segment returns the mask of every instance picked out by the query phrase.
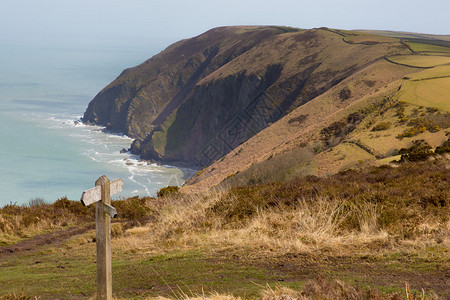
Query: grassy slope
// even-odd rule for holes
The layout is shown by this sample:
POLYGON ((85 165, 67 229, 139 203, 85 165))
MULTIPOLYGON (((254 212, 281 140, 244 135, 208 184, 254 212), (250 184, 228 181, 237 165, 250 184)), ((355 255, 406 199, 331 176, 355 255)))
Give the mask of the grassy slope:
POLYGON ((415 67, 430 68, 442 65, 450 64, 450 56, 424 55, 403 55, 401 56, 389 57, 389 60, 393 62, 410 66, 415 67))
MULTIPOLYGON (((450 269, 449 252, 449 191, 446 187, 449 179, 448 158, 432 162, 405 164, 398 167, 369 168, 361 172, 345 172, 326 178, 305 178, 283 183, 237 188, 231 190, 194 196, 178 195, 161 199, 137 198, 115 203, 121 216, 113 231, 113 294, 119 298, 140 298, 152 296, 179 298, 206 295, 216 292, 248 298, 260 297, 261 291, 271 294, 282 286, 317 296, 334 288, 353 295, 321 296, 326 299, 361 299, 369 288, 383 294, 396 292, 403 295, 405 280, 418 292, 423 287, 428 297, 435 291, 443 297, 449 296, 445 277, 450 269), (133 227, 127 226, 132 219, 141 221, 133 227)), ((14 253, 0 251, 0 295, 16 293, 47 298, 68 298, 92 296, 95 292, 95 247, 93 230, 54 242, 17 251, 18 245, 9 247, 14 253)), ((49 206, 20 209, 20 217, 54 209, 82 223, 79 202, 65 201, 65 208, 49 206)), ((57 228, 65 228, 64 224, 57 225, 56 219, 43 217, 32 226, 52 224, 57 228)), ((8 208, 1 208, 0 213, 7 219, 14 220, 14 213, 8 208)), ((9 234, 19 234, 28 228, 23 224, 9 234)), ((393 299, 386 296, 376 298, 373 293, 371 299, 393 299)))
POLYGON ((428 34, 418 33, 404 32, 390 31, 368 30, 358 30, 355 32, 361 32, 367 34, 371 34, 389 37, 398 38, 422 39, 431 40, 431 41, 435 40, 440 41, 449 41, 450 43, 450 35, 438 35, 428 34))
MULTIPOLYGON (((231 117, 225 111, 217 110, 217 107, 226 107, 227 103, 233 103, 231 112, 235 115, 243 115, 241 125, 243 140, 266 126, 268 116, 282 114, 293 109, 325 91, 360 68, 388 54, 409 53, 408 49, 397 40, 387 43, 370 45, 345 43, 340 35, 326 30, 311 29, 306 31, 288 32, 266 38, 254 47, 216 70, 201 80, 196 86, 197 91, 204 91, 200 100, 194 97, 187 100, 178 111, 177 118, 167 131, 168 135, 165 151, 166 157, 187 156, 192 152, 200 151, 204 144, 212 143, 222 153, 227 153, 230 146, 226 146, 227 151, 222 151, 223 143, 219 141, 222 137, 212 130, 204 130, 204 128, 216 128, 215 131, 221 132, 226 129, 231 117), (207 119, 202 113, 197 119, 192 117, 198 113, 194 108, 201 102, 203 111, 209 111, 207 119), (272 106, 265 111, 264 102, 257 97, 262 90, 272 106), (248 104, 255 100, 259 99, 258 108, 254 110, 248 104), (199 145, 191 146, 193 139, 198 141, 199 145), (275 69, 281 69, 279 77, 275 69), (232 82, 237 78, 241 78, 239 82, 232 82)), ((225 139, 225 144, 239 145, 241 141, 238 136, 238 141, 225 139)), ((159 136, 152 141, 163 140, 159 136)))
POLYGON ((420 43, 411 42, 407 42, 407 44, 414 52, 423 53, 439 53, 446 54, 450 53, 450 48, 448 47, 441 46, 437 45, 433 45, 420 43))
POLYGON ((384 61, 378 61, 351 76, 322 95, 296 109, 286 116, 259 133, 229 154, 223 159, 206 168, 198 178, 193 178, 184 189, 189 190, 200 189, 213 186, 217 184, 229 175, 246 169, 253 164, 261 162, 274 155, 294 149, 303 143, 307 143, 313 146, 315 142, 320 142, 320 130, 325 127, 351 113, 370 105, 375 105, 393 93, 400 86, 400 82, 394 82, 418 69, 394 65, 384 61), (352 92, 352 97, 343 102, 339 98, 340 91, 345 87, 349 87, 352 92), (303 114, 309 116, 300 124, 290 123, 288 121, 303 114))
POLYGON ((408 80, 404 84, 399 94, 399 99, 401 99, 415 105, 420 105, 430 107, 436 107, 443 111, 450 112, 450 65, 445 65, 443 66, 438 66, 415 74, 408 80))
MULTIPOLYGON (((285 179, 308 174, 331 174, 343 169, 350 167, 381 163, 378 159, 391 155, 397 149, 408 146, 413 138, 397 139, 398 135, 406 131, 411 126, 398 121, 395 112, 396 108, 385 104, 387 98, 396 101, 401 100, 413 105, 407 109, 413 118, 411 111, 420 106, 439 108, 443 114, 449 111, 448 87, 449 79, 448 67, 449 57, 444 55, 410 55, 391 56, 385 61, 377 61, 365 67, 324 94, 296 109, 274 124, 267 128, 187 182, 183 190, 187 192, 202 190, 218 184, 223 181, 227 184, 241 184, 256 179, 262 182, 285 179), (320 131, 334 122, 341 120, 350 114, 362 110, 371 111, 363 121, 345 140, 353 144, 344 144, 312 158, 292 154, 294 149, 306 146, 310 151, 319 152, 323 148, 320 131), (372 128, 381 122, 387 122, 394 125, 387 130, 375 133, 371 132, 372 128), (276 162, 267 162, 276 155, 285 157, 274 160, 288 166, 284 172, 275 168, 276 162), (351 97, 343 102, 339 94, 345 87, 351 90, 351 97), (301 123, 289 122, 299 116, 308 116, 301 123)), ((370 47, 395 44, 398 39, 344 31, 339 31, 335 42, 345 44, 362 44, 374 51, 379 51, 383 48, 376 50, 370 47)), ((424 138, 434 146, 440 145, 445 138, 445 129, 449 126, 440 124, 441 131, 436 133, 424 132, 419 137, 424 138)), ((421 51, 434 51, 436 45, 423 44, 421 51)), ((248 52, 248 56, 262 57, 262 54, 248 52)), ((336 44, 333 48, 343 47, 336 44)), ((275 54, 267 53, 269 57, 275 54)), ((327 53, 329 57, 335 54, 327 53)))

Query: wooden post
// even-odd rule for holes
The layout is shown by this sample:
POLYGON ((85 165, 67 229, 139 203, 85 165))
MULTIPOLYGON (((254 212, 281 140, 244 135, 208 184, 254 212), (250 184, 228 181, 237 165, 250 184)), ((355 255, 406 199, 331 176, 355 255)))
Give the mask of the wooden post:
POLYGON ((103 175, 95 182, 96 187, 82 193, 81 202, 86 206, 96 202, 96 235, 97 257, 97 299, 105 299, 109 300, 112 299, 112 277, 111 254, 111 224, 110 219, 116 217, 117 213, 116 209, 110 205, 111 203, 110 195, 120 192, 123 186, 123 182, 121 178, 110 182, 108 178, 103 175))
POLYGON ((101 201, 96 202, 96 235, 97 257, 97 299, 112 299, 112 279, 111 256, 111 235, 110 216, 106 215, 104 209, 104 204, 111 205, 110 194, 110 181, 106 176, 102 176, 96 181, 95 185, 101 187, 101 201))

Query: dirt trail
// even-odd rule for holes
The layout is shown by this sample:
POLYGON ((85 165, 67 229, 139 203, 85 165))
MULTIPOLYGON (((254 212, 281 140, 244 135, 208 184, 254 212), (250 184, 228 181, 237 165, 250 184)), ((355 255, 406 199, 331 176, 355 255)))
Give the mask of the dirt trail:
POLYGON ((0 247, 0 260, 6 258, 7 256, 16 254, 20 252, 32 251, 37 249, 40 246, 52 244, 59 244, 63 241, 75 235, 81 234, 95 227, 91 224, 90 226, 80 227, 72 227, 68 229, 54 232, 46 234, 38 235, 34 237, 9 246, 0 247))

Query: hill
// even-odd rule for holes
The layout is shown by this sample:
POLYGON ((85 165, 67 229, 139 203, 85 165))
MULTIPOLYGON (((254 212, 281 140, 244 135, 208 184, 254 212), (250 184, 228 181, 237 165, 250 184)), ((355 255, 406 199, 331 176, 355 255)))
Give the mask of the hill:
MULTIPOLYGON (((171 145, 175 143, 188 147, 181 142, 177 142, 178 137, 173 137, 172 123, 179 118, 187 118, 191 121, 195 121, 196 115, 188 117, 182 114, 176 118, 176 113, 192 94, 198 93, 196 87, 198 82, 236 57, 246 52, 265 39, 275 35, 283 33, 292 29, 280 27, 252 27, 226 27, 213 29, 197 37, 191 39, 183 40, 172 45, 164 51, 138 66, 124 71, 119 77, 99 93, 90 103, 83 117, 83 122, 99 124, 106 126, 108 131, 121 132, 137 139, 132 148, 133 152, 141 154, 143 158, 161 161, 182 161, 192 163, 192 157, 186 158, 180 156, 171 155, 171 145)), ((196 105, 196 110, 204 111, 203 107, 196 105)), ((205 111, 199 115, 211 113, 205 111)))
MULTIPOLYGON (((183 190, 187 192, 202 190, 221 184, 227 186, 243 185, 292 179, 300 176, 332 174, 350 168, 360 168, 366 165, 379 165, 397 159, 398 149, 411 145, 412 141, 418 139, 425 139, 435 148, 444 142, 450 126, 449 87, 450 69, 448 69, 450 56, 445 52, 424 52, 429 48, 421 48, 422 52, 418 53, 410 49, 408 54, 385 56, 366 65, 317 97, 293 110, 217 161, 199 172, 185 184, 183 190)), ((371 34, 345 31, 332 31, 340 36, 342 44, 353 43, 371 44, 400 42, 406 45, 406 41, 390 37, 376 36, 371 34)))
POLYGON ((135 138, 130 150, 144 159, 165 163, 203 167, 195 176, 186 182, 183 190, 187 192, 204 190, 221 184, 236 185, 289 179, 310 174, 317 175, 331 174, 346 168, 381 164, 394 159, 400 148, 408 146, 415 139, 426 139, 434 148, 442 143, 450 123, 448 90, 450 75, 450 46, 446 37, 419 34, 384 32, 351 31, 323 28, 306 30, 276 26, 218 27, 196 37, 175 43, 159 54, 140 65, 126 70, 92 100, 83 117, 83 122, 105 125, 108 131, 119 131, 135 138))

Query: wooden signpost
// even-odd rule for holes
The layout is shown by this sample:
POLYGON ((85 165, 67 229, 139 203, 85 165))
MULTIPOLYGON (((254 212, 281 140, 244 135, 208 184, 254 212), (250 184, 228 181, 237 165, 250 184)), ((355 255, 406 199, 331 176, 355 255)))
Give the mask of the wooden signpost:
POLYGON ((97 299, 112 299, 112 279, 111 256, 111 227, 110 219, 117 217, 117 212, 115 208, 110 205, 111 203, 110 195, 116 194, 122 190, 123 184, 122 178, 110 182, 108 178, 103 175, 95 183, 95 187, 83 192, 81 199, 82 204, 86 206, 96 202, 96 235, 97 257, 97 299))

